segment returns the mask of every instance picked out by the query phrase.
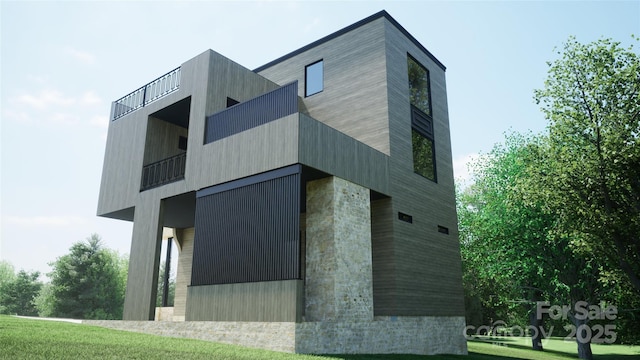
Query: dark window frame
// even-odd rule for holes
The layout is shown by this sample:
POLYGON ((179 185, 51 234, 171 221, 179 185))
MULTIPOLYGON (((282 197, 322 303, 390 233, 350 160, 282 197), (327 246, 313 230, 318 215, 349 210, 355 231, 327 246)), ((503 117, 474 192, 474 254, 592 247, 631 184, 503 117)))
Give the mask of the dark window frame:
MULTIPOLYGON (((431 90, 430 71, 415 58, 411 54, 407 53, 407 70, 409 70, 409 61, 413 62, 423 70, 426 74, 426 78, 428 93, 428 107, 427 111, 419 109, 424 113, 431 118, 433 113, 432 110, 432 101, 431 90)), ((412 103, 415 107, 419 108, 418 105, 412 103)), ((409 86, 411 86, 411 82, 409 82, 409 86)), ((411 92, 411 87, 410 90, 411 92)))
MULTIPOLYGON (((409 61, 413 62, 425 71, 428 90, 428 110, 430 114, 428 114, 411 102, 411 96, 409 97, 410 107, 410 113, 412 134, 411 135, 412 155, 414 172, 419 175, 427 179, 437 183, 437 171, 434 130, 433 119, 430 74, 429 70, 407 52, 407 72, 409 77, 409 61), (431 145, 431 161, 433 169, 433 178, 431 178, 422 173, 417 171, 415 164, 413 137, 413 133, 414 131, 420 136, 430 141, 431 145)), ((411 95, 411 81, 409 81, 409 91, 411 95)))
POLYGON ((307 97, 323 92, 324 88, 324 59, 321 59, 305 66, 305 97, 307 97), (319 64, 320 64, 321 68, 320 89, 316 91, 312 92, 310 92, 309 87, 309 81, 308 76, 309 72, 309 68, 310 68, 319 64))

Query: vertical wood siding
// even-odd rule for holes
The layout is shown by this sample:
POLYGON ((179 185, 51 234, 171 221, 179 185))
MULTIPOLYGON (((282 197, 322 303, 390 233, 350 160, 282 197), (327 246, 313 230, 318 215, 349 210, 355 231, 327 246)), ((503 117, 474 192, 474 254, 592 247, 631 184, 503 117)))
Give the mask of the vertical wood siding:
POLYGON ((281 177, 231 189, 196 199, 195 238, 191 285, 207 285, 294 279, 300 279, 299 217, 300 209, 300 174, 296 173, 281 177))
POLYGON ((283 322, 301 322, 301 308, 303 285, 303 280, 284 280, 280 281, 212 285, 194 286, 188 287, 188 295, 186 315, 185 321, 234 321, 283 322))
POLYGON ((296 81, 242 103, 238 104, 227 109, 207 117, 206 122, 205 144, 209 143, 258 126, 294 113, 298 111, 298 86, 296 81))

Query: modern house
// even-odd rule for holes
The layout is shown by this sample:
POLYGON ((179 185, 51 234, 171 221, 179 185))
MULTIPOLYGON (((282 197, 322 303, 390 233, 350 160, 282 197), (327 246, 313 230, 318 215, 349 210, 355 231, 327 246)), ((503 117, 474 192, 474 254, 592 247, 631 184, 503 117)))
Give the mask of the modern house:
POLYGON ((123 320, 153 321, 163 228, 173 228, 179 252, 173 320, 206 324, 231 331, 251 331, 257 344, 260 336, 273 336, 285 327, 285 350, 308 353, 466 353, 464 309, 444 66, 384 10, 252 71, 209 49, 175 69, 112 103, 97 215, 134 222, 123 320))

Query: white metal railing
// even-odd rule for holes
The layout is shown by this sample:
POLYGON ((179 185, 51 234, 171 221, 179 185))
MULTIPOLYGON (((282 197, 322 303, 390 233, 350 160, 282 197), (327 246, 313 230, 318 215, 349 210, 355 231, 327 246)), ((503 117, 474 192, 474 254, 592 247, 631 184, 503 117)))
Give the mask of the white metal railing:
POLYGON ((112 117, 113 121, 152 102, 178 89, 180 85, 180 66, 164 75, 139 88, 117 100, 114 103, 114 109, 112 117))

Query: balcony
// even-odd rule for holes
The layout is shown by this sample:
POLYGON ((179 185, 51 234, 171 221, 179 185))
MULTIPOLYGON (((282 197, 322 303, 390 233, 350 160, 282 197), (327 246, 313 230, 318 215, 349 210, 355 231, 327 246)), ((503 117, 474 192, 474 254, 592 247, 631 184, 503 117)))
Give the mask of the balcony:
POLYGON ((143 167, 142 174, 141 188, 140 191, 143 191, 160 186, 173 182, 184 179, 186 160, 186 152, 170 157, 157 162, 152 163, 143 167))
POLYGON ((239 103, 219 112, 206 117, 205 128, 205 134, 204 145, 267 123, 297 112, 298 112, 298 82, 295 81, 288 84, 244 102, 239 103))
POLYGON ((180 83, 181 67, 175 69, 117 100, 113 104, 112 121, 117 119, 147 105, 152 102, 161 98, 179 89, 180 83))

